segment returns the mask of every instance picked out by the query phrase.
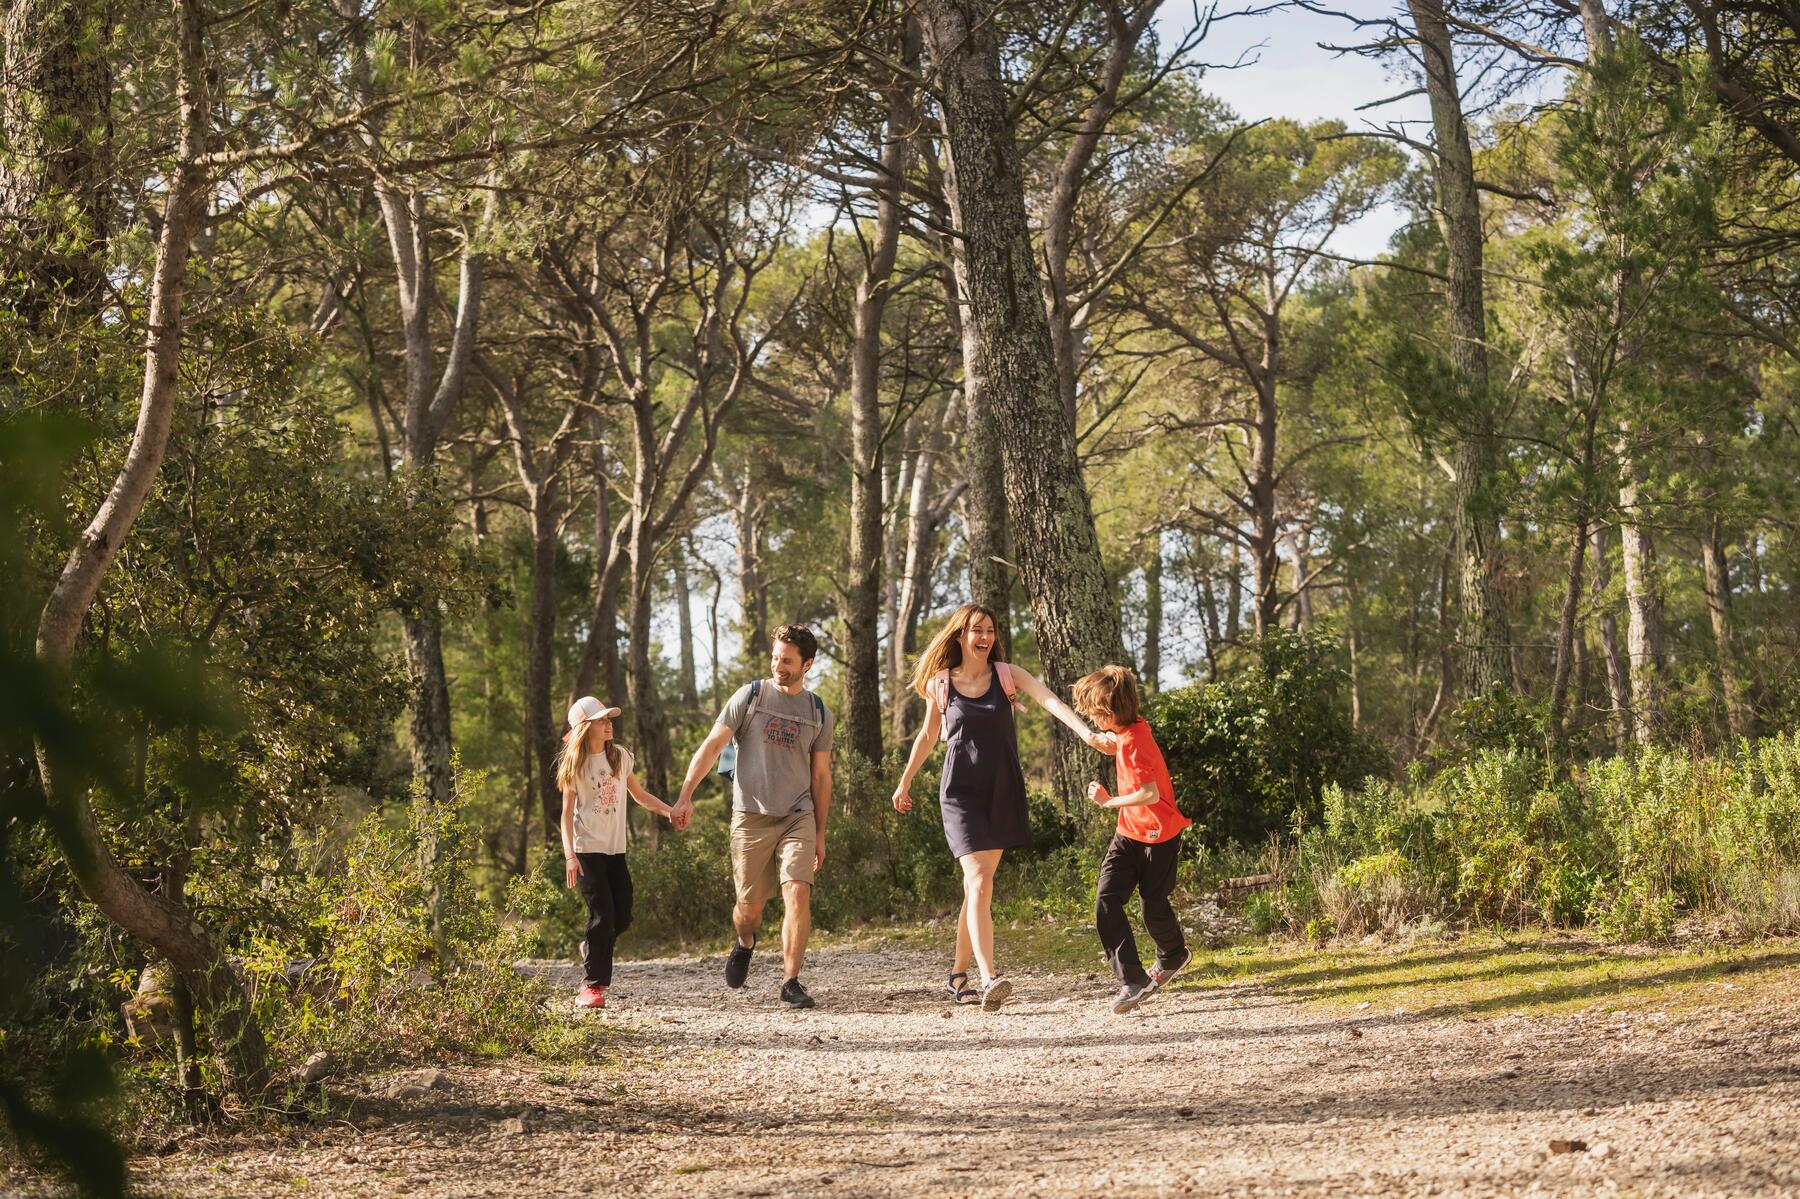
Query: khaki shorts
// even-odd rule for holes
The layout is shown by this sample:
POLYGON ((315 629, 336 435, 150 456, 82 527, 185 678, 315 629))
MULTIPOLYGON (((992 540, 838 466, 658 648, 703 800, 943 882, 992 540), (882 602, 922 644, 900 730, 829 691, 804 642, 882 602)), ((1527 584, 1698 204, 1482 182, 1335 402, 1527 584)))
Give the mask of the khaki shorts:
POLYGON ((785 882, 813 883, 817 830, 814 811, 806 810, 786 815, 774 815, 734 810, 730 826, 730 852, 738 904, 759 904, 776 897, 785 882))

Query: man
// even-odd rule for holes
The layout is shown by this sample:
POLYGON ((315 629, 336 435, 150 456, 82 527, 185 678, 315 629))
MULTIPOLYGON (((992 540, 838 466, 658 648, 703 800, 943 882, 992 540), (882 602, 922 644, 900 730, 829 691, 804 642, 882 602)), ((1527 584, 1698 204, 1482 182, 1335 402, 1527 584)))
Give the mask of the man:
POLYGON ((678 830, 686 827, 693 811, 693 794, 731 740, 737 743, 730 839, 736 902, 732 918, 738 941, 724 965, 725 982, 734 989, 744 986, 766 903, 779 891, 785 904, 782 932, 784 979, 779 999, 795 1009, 813 1008, 815 1002, 798 980, 810 931, 810 891, 826 852, 826 825, 831 795, 830 757, 835 719, 822 702, 803 685, 817 653, 817 638, 804 626, 784 625, 773 632, 769 678, 742 687, 731 696, 691 761, 670 819, 678 830))

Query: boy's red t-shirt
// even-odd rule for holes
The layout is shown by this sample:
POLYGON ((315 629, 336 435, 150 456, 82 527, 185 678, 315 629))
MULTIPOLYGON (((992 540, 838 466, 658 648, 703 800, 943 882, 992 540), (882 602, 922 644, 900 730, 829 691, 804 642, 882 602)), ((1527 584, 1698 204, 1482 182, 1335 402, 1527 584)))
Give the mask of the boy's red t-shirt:
POLYGON ((1117 809, 1118 833, 1134 841, 1156 844, 1171 840, 1192 823, 1176 807, 1170 776, 1163 756, 1155 741, 1149 723, 1141 718, 1119 734, 1119 750, 1117 757, 1117 795, 1130 795, 1153 781, 1160 797, 1150 804, 1117 809))

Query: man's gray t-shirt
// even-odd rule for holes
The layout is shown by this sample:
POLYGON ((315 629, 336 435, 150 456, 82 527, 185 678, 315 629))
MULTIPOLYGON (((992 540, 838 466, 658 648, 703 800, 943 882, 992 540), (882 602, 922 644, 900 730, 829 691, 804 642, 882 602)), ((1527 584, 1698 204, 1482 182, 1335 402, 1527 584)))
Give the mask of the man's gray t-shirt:
POLYGON ((767 678, 757 688, 753 706, 750 684, 738 689, 725 704, 716 722, 733 730, 738 749, 733 787, 733 805, 736 810, 775 815, 814 810, 811 793, 811 760, 814 752, 828 752, 832 747, 834 719, 829 710, 809 693, 786 695, 767 678))

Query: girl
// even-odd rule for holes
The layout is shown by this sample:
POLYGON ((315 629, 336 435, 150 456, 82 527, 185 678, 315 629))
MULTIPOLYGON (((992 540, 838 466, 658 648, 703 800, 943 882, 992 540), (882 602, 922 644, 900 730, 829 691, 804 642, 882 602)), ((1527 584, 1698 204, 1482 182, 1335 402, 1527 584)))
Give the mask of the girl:
POLYGON ((667 817, 673 809, 646 791, 631 770, 633 757, 613 741, 613 720, 622 710, 605 706, 593 697, 583 697, 568 709, 569 732, 557 766, 556 780, 563 796, 560 829, 565 858, 565 885, 579 889, 589 912, 582 949, 585 982, 575 999, 577 1009, 604 1009, 612 976, 615 941, 631 923, 632 886, 625 855, 627 843, 626 793, 651 812, 667 817))
POLYGON ((927 701, 926 717, 891 800, 896 811, 911 811, 910 785, 942 730, 948 744, 939 792, 945 835, 964 876, 964 900, 958 922, 954 966, 945 986, 957 1004, 978 1002, 993 1011, 1010 995, 1013 986, 995 968, 991 911, 993 877, 1005 849, 1030 845, 1027 801, 1014 724, 1015 694, 1024 692, 1096 749, 1110 748, 1111 740, 1090 730, 1080 717, 1027 671, 1006 664, 993 611, 974 603, 958 608, 922 653, 913 675, 912 688, 927 701), (968 965, 972 952, 983 979, 979 996, 968 984, 968 965))

